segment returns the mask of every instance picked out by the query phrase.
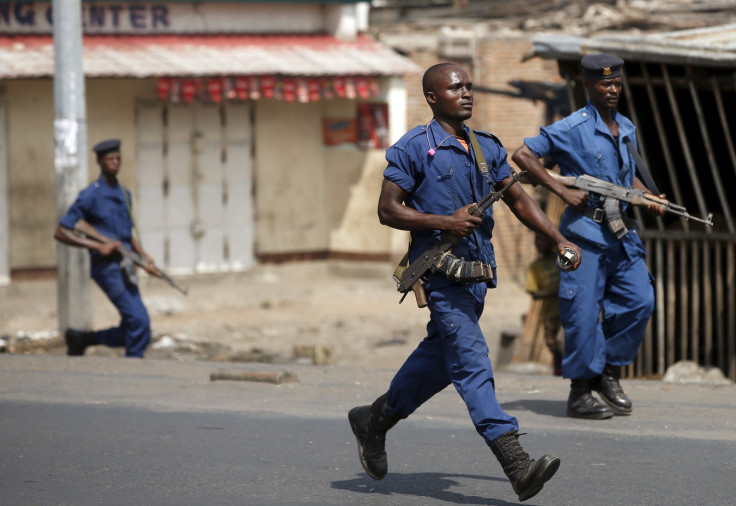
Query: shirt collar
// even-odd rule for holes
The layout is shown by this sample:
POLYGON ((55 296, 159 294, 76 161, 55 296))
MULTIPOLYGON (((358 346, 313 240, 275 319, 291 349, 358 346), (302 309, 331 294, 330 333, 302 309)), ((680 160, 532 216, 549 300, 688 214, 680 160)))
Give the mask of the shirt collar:
MULTIPOLYGON (((454 137, 454 135, 447 132, 441 127, 437 121, 433 118, 428 125, 428 138, 431 140, 429 148, 437 149, 439 144, 441 144, 440 148, 446 147, 454 142, 455 146, 465 151, 454 137)), ((467 125, 463 126, 467 138, 469 129, 467 125)))
MULTIPOLYGON (((588 102, 587 106, 588 113, 594 117, 596 122, 596 130, 604 134, 612 135, 610 129, 605 125, 597 108, 590 102, 588 102)), ((613 119, 618 122, 619 131, 619 137, 624 138, 622 137, 629 136, 634 130, 629 129, 627 124, 623 124, 617 120, 618 113, 615 109, 611 111, 613 119)))

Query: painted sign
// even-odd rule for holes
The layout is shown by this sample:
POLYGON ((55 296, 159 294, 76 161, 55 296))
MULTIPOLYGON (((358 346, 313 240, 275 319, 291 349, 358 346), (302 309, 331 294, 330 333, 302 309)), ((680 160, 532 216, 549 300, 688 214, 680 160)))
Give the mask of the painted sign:
MULTIPOLYGON (((183 33, 256 33, 279 32, 303 33, 324 31, 324 16, 318 4, 296 4, 284 9, 284 5, 264 3, 260 4, 212 3, 144 3, 136 1, 82 3, 82 21, 85 34, 150 34, 183 33)), ((47 34, 52 32, 53 11, 51 2, 19 1, 0 1, 0 34, 5 33, 47 34)))
MULTIPOLYGON (((95 31, 112 31, 116 30, 133 31, 164 31, 170 27, 170 8, 165 5, 130 3, 107 3, 103 4, 82 4, 82 19, 85 30, 95 31)), ((31 2, 12 2, 8 3, 0 3, 0 30, 4 32, 41 32, 51 30, 53 18, 53 10, 50 4, 31 2)))

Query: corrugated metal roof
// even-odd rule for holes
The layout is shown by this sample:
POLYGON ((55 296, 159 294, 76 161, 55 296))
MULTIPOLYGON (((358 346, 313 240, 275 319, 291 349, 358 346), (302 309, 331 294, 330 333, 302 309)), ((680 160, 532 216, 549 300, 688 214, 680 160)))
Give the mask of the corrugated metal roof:
MULTIPOLYGON (((194 36, 172 35, 150 36, 125 35, 121 36, 90 35, 84 37, 83 64, 86 77, 131 77, 176 76, 242 75, 280 74, 309 76, 328 75, 397 75, 422 71, 416 64, 368 36, 362 36, 353 41, 344 42, 327 35, 283 35, 263 36, 241 35, 194 36)), ((24 36, 0 36, 0 79, 51 77, 54 71, 54 55, 52 36, 24 36)))
POLYGON ((584 38, 553 34, 541 34, 534 38, 533 52, 537 56, 562 59, 575 59, 585 53, 606 52, 614 53, 625 59, 630 58, 648 62, 675 64, 697 64, 706 66, 729 67, 736 67, 736 23, 714 27, 643 35, 621 34, 584 38))

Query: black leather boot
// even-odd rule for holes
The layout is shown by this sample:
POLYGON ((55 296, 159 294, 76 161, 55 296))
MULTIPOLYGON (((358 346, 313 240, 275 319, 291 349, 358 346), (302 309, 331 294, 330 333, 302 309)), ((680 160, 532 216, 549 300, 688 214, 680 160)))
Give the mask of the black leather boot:
POLYGON ((607 364, 602 374, 593 383, 592 388, 599 393, 603 401, 616 411, 622 414, 630 414, 632 411, 632 402, 624 392, 619 382, 620 374, 620 367, 607 364))
POLYGON ((76 330, 72 329, 67 329, 65 332, 65 340, 67 347, 67 354, 70 356, 83 356, 87 347, 97 344, 94 332, 76 330))
POLYGON ((590 419, 605 419, 610 418, 614 415, 609 408, 600 402, 591 395, 592 384, 592 380, 588 379, 573 379, 571 382, 571 389, 567 404, 567 415, 571 417, 590 419))
POLYGON ((503 468, 504 472, 511 482, 514 491, 519 497, 519 501, 524 501, 534 496, 542 489, 544 484, 553 477, 560 465, 560 459, 549 455, 545 455, 539 459, 531 460, 518 441, 519 434, 515 430, 506 433, 491 442, 490 447, 503 468))
POLYGON ((375 480, 381 480, 387 473, 387 456, 385 450, 385 440, 386 432, 400 421, 399 416, 388 413, 386 409, 387 401, 387 393, 379 397, 371 406, 362 406, 351 409, 348 415, 351 428, 356 438, 361 464, 368 475, 375 480))

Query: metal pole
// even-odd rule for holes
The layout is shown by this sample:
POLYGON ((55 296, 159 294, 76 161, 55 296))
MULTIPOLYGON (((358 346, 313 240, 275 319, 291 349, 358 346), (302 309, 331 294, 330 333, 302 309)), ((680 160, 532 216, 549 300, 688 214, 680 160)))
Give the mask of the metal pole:
MULTIPOLYGON (((52 0, 54 51, 55 55, 54 90, 55 115, 54 122, 55 152, 54 160, 56 176, 57 215, 60 219, 88 181, 87 156, 85 86, 82 64, 82 43, 81 0, 52 0)), ((59 329, 63 331, 68 328, 90 329, 92 324, 91 307, 91 294, 89 278, 89 255, 85 249, 69 247, 57 242, 58 301, 59 329)))

